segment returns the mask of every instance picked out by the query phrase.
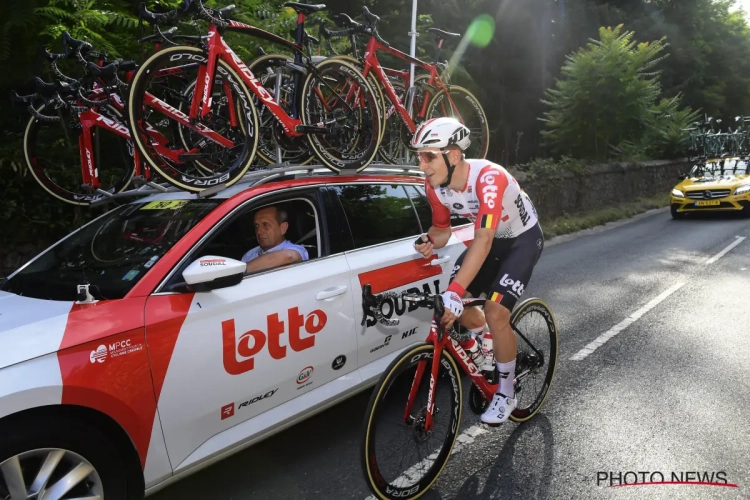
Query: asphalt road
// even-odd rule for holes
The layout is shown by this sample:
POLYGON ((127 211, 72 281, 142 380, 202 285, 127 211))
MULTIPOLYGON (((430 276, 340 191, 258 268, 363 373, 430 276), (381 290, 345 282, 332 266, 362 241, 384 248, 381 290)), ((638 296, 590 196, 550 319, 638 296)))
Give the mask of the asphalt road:
MULTIPOLYGON (((422 499, 449 499, 750 498, 750 238, 750 220, 733 217, 712 217, 676 222, 663 209, 634 221, 547 246, 525 295, 543 297, 555 313, 560 335, 558 366, 549 397, 541 412, 525 425, 512 423, 465 437, 435 486, 422 499), (696 480, 695 474, 725 473, 712 477, 739 486, 664 485, 609 487, 621 475, 626 482, 634 481, 628 470, 649 481, 680 479, 696 480), (608 341, 587 350, 597 338, 608 341)), ((369 390, 274 437, 180 481, 150 497, 155 500, 190 499, 234 500, 241 499, 365 499, 370 495, 361 473, 358 451, 362 421, 369 390)), ((461 430, 477 429, 478 418, 465 407, 461 430)))

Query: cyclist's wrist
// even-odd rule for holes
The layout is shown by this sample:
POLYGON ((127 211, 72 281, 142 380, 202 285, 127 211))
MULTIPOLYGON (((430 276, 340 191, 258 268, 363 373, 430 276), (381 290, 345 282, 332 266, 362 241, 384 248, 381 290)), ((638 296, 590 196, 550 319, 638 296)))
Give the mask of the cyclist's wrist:
POLYGON ((458 293, 459 297, 463 297, 466 291, 464 287, 460 285, 457 281, 453 280, 449 285, 446 291, 447 292, 453 292, 458 293))

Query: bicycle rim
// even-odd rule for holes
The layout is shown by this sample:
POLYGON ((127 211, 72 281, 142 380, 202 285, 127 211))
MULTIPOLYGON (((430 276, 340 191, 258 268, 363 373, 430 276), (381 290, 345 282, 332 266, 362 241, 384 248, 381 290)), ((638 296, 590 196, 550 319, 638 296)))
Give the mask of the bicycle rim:
POLYGON ((380 140, 381 121, 375 92, 356 67, 340 59, 328 59, 316 64, 317 72, 311 71, 305 81, 302 93, 302 122, 308 125, 322 124, 330 127, 330 131, 322 133, 311 133, 307 135, 312 149, 320 161, 328 168, 336 172, 343 170, 359 172, 370 164, 377 153, 380 140))
POLYGON ((456 118, 469 128, 471 132, 471 144, 465 153, 467 158, 485 159, 489 148, 489 129, 486 115, 478 99, 469 91, 461 86, 449 85, 449 96, 444 89, 434 95, 428 107, 425 119, 448 116, 456 118))
POLYGON ((434 353, 434 345, 425 343, 405 351, 392 362, 384 373, 373 391, 366 412, 361 452, 361 464, 370 490, 380 499, 418 498, 432 487, 448 461, 458 433, 462 410, 461 374, 455 362, 447 351, 442 351, 439 371, 434 390, 433 430, 427 433, 421 425, 426 411, 431 366, 434 353), (409 422, 405 422, 404 414, 417 367, 421 362, 426 365, 409 417, 409 422), (399 464, 391 467, 386 460, 395 455, 399 464), (391 434, 401 434, 403 445, 397 444, 391 434))
POLYGON ((544 359, 542 365, 537 367, 539 358, 526 341, 517 334, 518 348, 516 362, 516 376, 530 369, 529 374, 518 381, 516 388, 516 395, 518 399, 518 407, 510 414, 510 419, 515 422, 524 422, 536 415, 547 398, 556 367, 558 352, 558 337, 556 323, 552 312, 546 303, 539 299, 530 298, 524 301, 516 307, 511 315, 510 321, 537 350, 541 351, 544 359))
MULTIPOLYGON (((73 117, 63 117, 60 122, 53 123, 43 122, 32 116, 26 126, 23 142, 24 157, 27 168, 39 185, 48 193, 59 200, 75 206, 87 206, 106 197, 104 194, 87 192, 82 189, 81 166, 82 160, 78 146, 78 135, 67 127, 66 121, 73 117), (57 140, 52 139, 50 145, 45 146, 40 144, 39 134, 41 130, 56 130, 61 133, 57 140), (49 173, 53 167, 60 167, 60 175, 52 178, 49 173), (62 149, 50 150, 52 145, 62 146, 62 149)), ((95 127, 94 132, 106 142, 103 146, 94 138, 94 152, 99 179, 102 185, 100 189, 113 195, 122 191, 130 184, 134 171, 134 162, 132 154, 132 145, 125 139, 113 133, 95 127), (101 156, 102 152, 108 155, 106 161, 102 161, 101 156), (106 164, 107 168, 102 169, 102 164, 106 164)), ((114 116, 121 118, 120 113, 113 107, 105 106, 114 116)), ((46 105, 41 105, 36 110, 41 114, 45 115, 46 105)))
MULTIPOLYGON (((181 189, 196 192, 218 185, 230 186, 240 180, 250 167, 256 154, 258 138, 258 118, 251 94, 238 74, 222 60, 217 61, 216 76, 226 81, 224 88, 229 90, 228 100, 240 106, 242 113, 238 113, 237 120, 243 122, 241 126, 229 124, 219 113, 213 114, 213 106, 222 103, 217 99, 212 99, 212 112, 206 120, 199 120, 199 124, 219 132, 222 137, 233 142, 235 146, 229 148, 204 137, 192 146, 194 156, 172 159, 162 155, 150 137, 150 131, 155 130, 167 139, 167 148, 175 148, 170 153, 186 153, 180 137, 173 132, 183 125, 169 117, 168 112, 160 111, 154 106, 144 109, 145 96, 150 92, 160 90, 159 98, 166 102, 167 95, 173 98, 180 94, 168 85, 158 86, 159 80, 175 78, 192 81, 197 77, 180 73, 206 63, 206 53, 203 49, 187 46, 178 46, 161 50, 150 57, 139 69, 132 81, 128 107, 129 117, 136 145, 148 164, 168 182, 181 189), (192 164, 198 160, 203 168, 197 169, 192 164), (211 164, 210 174, 202 169, 211 164), (156 119, 150 115, 157 113, 156 119), (155 81, 155 87, 149 87, 155 81)), ((197 137, 202 135, 197 132, 191 131, 197 137)))
MULTIPOLYGON (((293 165, 306 165, 314 159, 306 137, 288 137, 284 132, 280 122, 258 97, 254 95, 254 102, 259 115, 259 138, 257 151, 259 159, 268 165, 278 164, 276 146, 281 147, 281 162, 293 165)), ((275 96, 276 75, 275 70, 279 67, 290 68, 285 63, 295 61, 292 56, 281 54, 270 54, 254 59, 248 67, 249 69, 271 94, 275 96)), ((291 117, 291 101, 294 97, 293 80, 293 70, 287 69, 282 72, 281 97, 278 102, 291 117)))

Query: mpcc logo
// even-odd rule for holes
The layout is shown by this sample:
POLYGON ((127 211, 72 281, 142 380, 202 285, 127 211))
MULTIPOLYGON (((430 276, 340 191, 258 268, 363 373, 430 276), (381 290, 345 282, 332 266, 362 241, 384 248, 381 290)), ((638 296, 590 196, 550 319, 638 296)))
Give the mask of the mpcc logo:
POLYGON ((92 364, 97 362, 102 364, 106 359, 108 355, 108 351, 106 345, 99 345, 98 348, 90 353, 90 361, 92 364))

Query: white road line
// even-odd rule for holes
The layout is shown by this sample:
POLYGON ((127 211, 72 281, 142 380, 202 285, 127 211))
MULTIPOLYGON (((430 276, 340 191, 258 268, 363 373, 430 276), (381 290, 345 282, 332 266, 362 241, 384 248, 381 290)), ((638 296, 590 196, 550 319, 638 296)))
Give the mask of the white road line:
MULTIPOLYGON (((437 457, 437 452, 434 453, 408 469, 400 476, 394 480, 392 484, 399 486, 406 486, 414 484, 423 474, 417 474, 417 471, 429 468, 437 457)), ((467 445, 472 444, 478 436, 490 432, 481 425, 473 425, 460 434, 456 439, 456 443, 451 453, 452 456, 457 453, 467 445)), ((364 500, 377 500, 375 496, 371 495, 364 500)))
POLYGON ((572 361, 578 361, 582 360, 592 353, 606 342, 636 321, 653 308, 679 289, 687 283, 682 282, 674 285, 642 307, 636 311, 624 320, 602 334, 575 354, 568 359, 572 361))
POLYGON ((725 248, 720 252, 706 261, 705 265, 709 265, 715 262, 742 242, 747 237, 742 237, 736 236, 736 240, 725 248))

